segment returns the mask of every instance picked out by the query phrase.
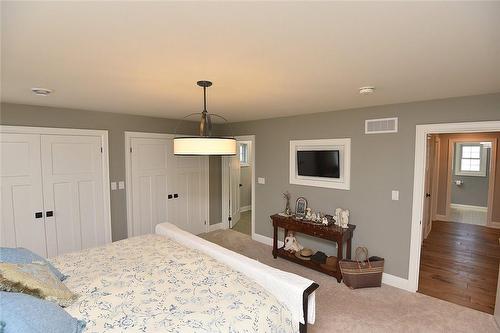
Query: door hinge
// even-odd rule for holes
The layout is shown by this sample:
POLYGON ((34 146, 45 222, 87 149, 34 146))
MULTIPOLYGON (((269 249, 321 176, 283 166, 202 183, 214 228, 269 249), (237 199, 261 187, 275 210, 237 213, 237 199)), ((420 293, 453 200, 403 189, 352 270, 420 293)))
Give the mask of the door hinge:
POLYGON ((207 225, 207 221, 204 221, 204 224, 207 225))
POLYGON ((420 219, 420 224, 421 226, 422 222, 420 219))
POLYGON ((103 153, 103 147, 100 148, 101 153, 103 153))
POLYGON ((132 153, 132 147, 129 148, 130 153, 132 153))

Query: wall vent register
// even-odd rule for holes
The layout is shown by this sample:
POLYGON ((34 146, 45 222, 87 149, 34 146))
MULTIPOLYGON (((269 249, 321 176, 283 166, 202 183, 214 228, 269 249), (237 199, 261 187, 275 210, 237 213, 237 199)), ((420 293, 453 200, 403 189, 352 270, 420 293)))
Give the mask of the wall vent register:
POLYGON ((365 120, 365 134, 369 134, 392 133, 398 133, 398 117, 388 118, 373 119, 365 120))

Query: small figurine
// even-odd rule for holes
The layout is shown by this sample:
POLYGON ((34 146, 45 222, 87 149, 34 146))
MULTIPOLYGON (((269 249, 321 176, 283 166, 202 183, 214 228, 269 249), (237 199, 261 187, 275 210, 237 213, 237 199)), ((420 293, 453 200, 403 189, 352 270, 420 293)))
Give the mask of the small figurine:
POLYGON ((341 217, 340 219, 340 217, 342 210, 341 208, 336 208, 335 211, 335 217, 334 215, 335 224, 339 226, 341 225, 340 222, 341 217))
POLYGON ((316 213, 313 212, 311 215, 311 221, 314 221, 314 223, 317 219, 316 213))
POLYGON ((328 221, 327 217, 323 217, 322 220, 322 224, 327 226, 329 224, 328 221))
POLYGON ((350 214, 349 210, 344 210, 341 212, 341 216, 340 220, 341 222, 340 224, 343 229, 348 228, 348 224, 349 214, 350 214))
POLYGON ((290 197, 291 197, 289 192, 287 191, 286 191, 282 193, 283 197, 285 200, 285 207, 284 214, 289 215, 290 215, 291 212, 290 207, 290 197))
POLYGON ((295 234, 291 231, 290 230, 287 234, 287 236, 285 239, 284 246, 284 250, 294 253, 295 252, 301 251, 303 248, 303 246, 299 244, 296 238, 295 239, 295 234))
POLYGON ((311 220, 312 216, 312 211, 310 207, 309 207, 307 208, 306 209, 306 216, 304 217, 308 220, 311 220))

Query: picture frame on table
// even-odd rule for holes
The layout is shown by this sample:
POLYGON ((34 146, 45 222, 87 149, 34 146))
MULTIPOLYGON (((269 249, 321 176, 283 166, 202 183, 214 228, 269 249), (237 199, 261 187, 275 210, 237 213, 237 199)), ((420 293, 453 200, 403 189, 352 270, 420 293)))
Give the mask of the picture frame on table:
POLYGON ((298 199, 297 197, 295 208, 295 216, 298 218, 304 218, 306 213, 307 205, 307 200, 303 197, 299 197, 298 199))

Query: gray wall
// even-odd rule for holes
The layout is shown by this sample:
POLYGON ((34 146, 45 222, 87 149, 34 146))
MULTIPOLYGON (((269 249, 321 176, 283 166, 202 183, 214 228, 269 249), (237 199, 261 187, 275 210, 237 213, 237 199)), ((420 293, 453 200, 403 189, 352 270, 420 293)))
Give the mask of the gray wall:
MULTIPOLYGON (((128 115, 122 114, 90 111, 15 104, 1 103, 0 108, 0 125, 12 125, 90 129, 108 130, 110 175, 110 181, 116 181, 125 180, 124 131, 131 131, 167 133, 174 133, 178 120, 128 115)), ((125 190, 111 191, 111 204, 112 234, 113 242, 127 237, 126 202, 125 190)), ((197 124, 190 122, 185 122, 180 125, 179 132, 194 133, 197 129, 197 124)))
POLYGON ((211 225, 216 224, 222 222, 222 203, 221 205, 222 197, 222 177, 221 156, 210 156, 209 161, 209 186, 210 204, 210 208, 209 224, 211 225))
POLYGON ((251 167, 246 166, 240 168, 240 184, 242 185, 240 188, 240 207, 250 206, 251 204, 251 194, 252 176, 251 167))
MULTIPOLYGON (((487 207, 488 200, 489 178, 490 149, 487 149, 488 153, 487 158, 487 172, 486 176, 465 176, 455 175, 455 163, 453 163, 451 191, 451 203, 457 204, 487 207), (459 186, 455 185, 455 180, 461 180, 465 183, 459 186)), ((459 152, 455 149, 455 155, 459 152)))
MULTIPOLYGON (((332 213, 336 207, 350 208, 351 212, 351 222, 357 225, 353 246, 364 245, 368 247, 372 255, 378 255, 386 258, 385 272, 404 278, 408 277, 414 160, 415 128, 416 124, 469 121, 500 120, 500 94, 486 95, 372 107, 306 115, 238 123, 232 123, 232 131, 236 135, 256 135, 256 177, 266 177, 266 185, 256 184, 256 233, 271 237, 272 231, 269 216, 283 208, 282 192, 288 190, 293 196, 292 200, 299 196, 305 196, 313 209, 332 213), (345 138, 352 138, 351 181, 351 190, 347 191, 295 185, 289 185, 289 140, 297 139, 345 138), (364 135, 364 120, 372 118, 393 117, 399 117, 399 133, 393 134, 364 135), (391 192, 394 188, 400 191, 400 201, 391 201, 391 192)), ((334 248, 324 243, 314 241, 318 248, 327 248, 332 253, 334 248)))

